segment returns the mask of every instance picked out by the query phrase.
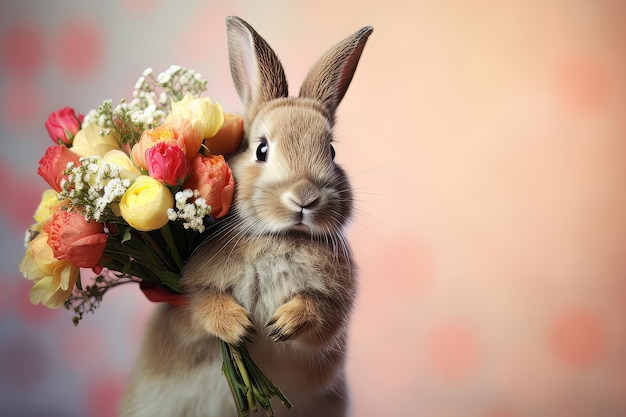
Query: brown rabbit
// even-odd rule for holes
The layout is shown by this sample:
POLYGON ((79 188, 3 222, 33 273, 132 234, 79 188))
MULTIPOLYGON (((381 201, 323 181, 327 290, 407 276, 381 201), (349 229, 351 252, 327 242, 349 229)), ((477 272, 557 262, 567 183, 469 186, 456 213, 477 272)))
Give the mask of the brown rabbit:
POLYGON ((259 366, 285 394, 295 407, 287 411, 277 402, 272 404, 277 415, 334 417, 347 415, 348 401, 344 369, 348 323, 355 295, 355 265, 343 231, 352 209, 352 191, 344 171, 334 163, 333 128, 335 112, 351 81, 371 28, 365 27, 332 48, 314 65, 303 84, 298 97, 289 97, 284 71, 273 49, 245 22, 235 16, 226 19, 231 69, 236 89, 245 106, 245 136, 241 151, 229 161, 236 184, 234 204, 220 231, 196 251, 184 268, 181 283, 188 297, 188 304, 182 307, 160 306, 150 324, 137 367, 124 400, 122 415, 127 417, 236 416, 234 403, 221 369, 222 360, 216 337, 234 345, 249 340, 249 351, 259 366))

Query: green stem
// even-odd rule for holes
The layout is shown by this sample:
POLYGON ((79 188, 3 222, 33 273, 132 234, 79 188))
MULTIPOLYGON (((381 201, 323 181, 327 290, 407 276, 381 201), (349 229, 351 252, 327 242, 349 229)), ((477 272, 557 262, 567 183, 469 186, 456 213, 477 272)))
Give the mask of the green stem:
POLYGON ((168 262, 168 258, 159 245, 150 234, 149 232, 141 232, 140 234, 143 239, 153 250, 157 255, 160 260, 165 264, 168 269, 173 269, 173 266, 168 262))
POLYGON ((173 259, 176 264, 178 271, 182 270, 183 262, 174 238, 172 231, 168 222, 160 229, 161 233, 164 238, 169 249, 173 259))
POLYGON ((247 388, 246 395, 248 404, 250 405, 250 411, 255 412, 257 411, 256 401, 255 401, 253 385, 252 385, 245 365, 242 360, 242 356, 237 348, 232 348, 231 353, 244 384, 247 388))

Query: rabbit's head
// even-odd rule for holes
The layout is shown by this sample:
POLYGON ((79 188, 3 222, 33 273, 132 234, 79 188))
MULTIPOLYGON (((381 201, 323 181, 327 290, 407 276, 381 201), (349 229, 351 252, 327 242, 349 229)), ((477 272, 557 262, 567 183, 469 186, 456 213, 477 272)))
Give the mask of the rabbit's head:
POLYGON ((274 52, 249 24, 237 17, 230 17, 226 20, 231 71, 236 89, 244 105, 244 125, 245 135, 240 152, 231 158, 230 163, 236 183, 234 211, 243 230, 251 235, 302 232, 317 236, 327 236, 339 233, 352 211, 352 191, 347 177, 342 169, 334 162, 333 131, 335 112, 351 81, 367 39, 373 29, 367 26, 340 42, 323 55, 305 78, 298 97, 289 97, 287 83, 282 65, 274 52))

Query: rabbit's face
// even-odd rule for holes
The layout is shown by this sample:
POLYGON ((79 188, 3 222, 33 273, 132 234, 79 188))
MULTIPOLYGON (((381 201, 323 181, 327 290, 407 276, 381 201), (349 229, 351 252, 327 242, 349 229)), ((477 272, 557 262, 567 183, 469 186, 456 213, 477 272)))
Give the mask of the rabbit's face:
POLYGON ((231 165, 236 184, 236 211, 244 229, 251 234, 269 234, 303 232, 316 236, 326 236, 337 233, 349 218, 352 207, 352 194, 348 180, 342 169, 335 164, 331 126, 318 104, 308 99, 285 98, 275 100, 264 106, 251 125, 247 137, 248 147, 231 161, 231 165))

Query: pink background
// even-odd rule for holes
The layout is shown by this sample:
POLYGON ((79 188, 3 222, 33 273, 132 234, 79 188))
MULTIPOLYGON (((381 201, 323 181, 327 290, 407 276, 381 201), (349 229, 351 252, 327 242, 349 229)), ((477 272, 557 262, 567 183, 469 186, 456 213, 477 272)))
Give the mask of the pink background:
POLYGON ((0 191, 0 410, 4 416, 113 417, 138 346, 145 321, 152 307, 132 286, 113 291, 96 314, 74 329, 68 312, 28 304, 29 282, 19 275, 23 235, 45 185, 35 174, 37 162, 50 143, 43 124, 51 111, 69 105, 85 113, 107 98, 129 97, 137 77, 149 66, 160 72, 172 63, 192 67, 209 79, 209 94, 231 112, 242 110, 229 77, 223 18, 232 13, 247 19, 270 43, 282 59, 294 93, 312 62, 332 44, 366 24, 375 27, 352 85, 339 111, 337 157, 352 176, 359 210, 349 231, 361 270, 361 291, 353 322, 348 369, 354 402, 353 416, 490 417, 626 416, 626 9, 620 1, 326 1, 230 1, 118 0, 107 2, 11 0, 0 2, 0 191))

